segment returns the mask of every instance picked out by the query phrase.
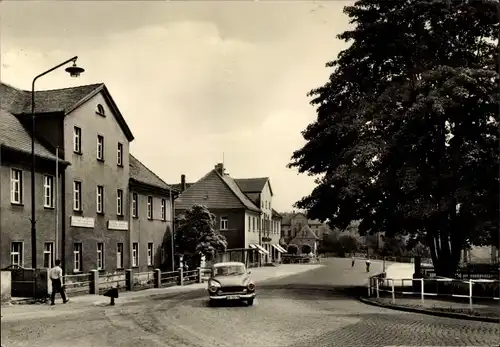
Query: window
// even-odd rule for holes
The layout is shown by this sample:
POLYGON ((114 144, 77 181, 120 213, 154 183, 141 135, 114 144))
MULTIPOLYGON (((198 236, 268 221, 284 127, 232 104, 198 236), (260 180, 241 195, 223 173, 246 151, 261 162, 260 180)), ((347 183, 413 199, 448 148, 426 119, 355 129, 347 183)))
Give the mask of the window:
POLYGON ((82 133, 81 128, 75 126, 74 128, 73 137, 73 149, 75 153, 80 154, 82 153, 81 142, 81 137, 82 133))
POLYGON ((22 202, 22 186, 23 188, 22 181, 22 171, 17 169, 11 169, 11 203, 16 204, 21 204, 22 202))
POLYGON ((133 243, 132 248, 132 265, 133 267, 137 267, 139 263, 139 252, 138 254, 139 244, 137 243, 133 243))
POLYGON ((73 254, 73 271, 76 272, 81 272, 82 270, 82 243, 74 243, 73 254))
POLYGON ((117 152, 117 164, 118 166, 122 166, 123 164, 123 145, 122 143, 118 143, 117 152))
POLYGON ((74 181, 73 184, 73 210, 76 211, 80 211, 82 210, 81 201, 81 192, 82 186, 81 182, 77 181, 74 181))
POLYGON ((98 135, 97 138, 97 159, 103 161, 104 159, 104 137, 100 135, 98 135))
POLYGON ((102 116, 105 116, 105 111, 104 107, 100 104, 98 104, 97 107, 97 113, 102 116))
POLYGON ((54 265, 54 253, 53 249, 54 247, 54 243, 52 242, 45 242, 44 245, 43 257, 44 265, 42 265, 46 268, 52 268, 54 265))
POLYGON ((118 243, 117 246, 117 253, 116 257, 117 261, 117 269, 122 269, 123 267, 123 243, 118 243))
POLYGON ((167 200, 163 199, 161 201, 161 217, 164 222, 166 219, 166 201, 167 200))
POLYGON ((132 196, 132 217, 138 217, 138 195, 137 193, 133 193, 132 196))
POLYGON ((104 187, 102 186, 97 186, 96 199, 96 212, 99 213, 103 213, 103 207, 104 191, 104 187))
POLYGON ((153 257, 154 247, 153 243, 148 243, 147 254, 147 261, 148 266, 152 266, 153 264, 153 257))
POLYGON ((228 218, 226 217, 221 217, 220 222, 220 229, 223 230, 227 230, 228 228, 228 218))
POLYGON ((53 187, 54 181, 54 176, 44 175, 44 207, 49 208, 53 208, 54 206, 54 185, 53 187))
POLYGON ((123 190, 119 189, 117 189, 117 215, 121 216, 122 214, 123 216, 123 190))
POLYGON ((152 196, 148 196, 147 205, 147 215, 148 219, 153 219, 153 198, 152 196))
POLYGON ((256 229, 256 224, 255 220, 256 221, 255 217, 252 217, 252 230, 255 231, 256 229))
POLYGON ((104 267, 104 244, 102 243, 97 243, 97 270, 102 270, 104 267))
POLYGON ((248 216, 248 231, 251 231, 251 216, 248 216))
POLYGON ((11 245, 11 265, 14 265, 23 266, 23 242, 12 242, 11 245))

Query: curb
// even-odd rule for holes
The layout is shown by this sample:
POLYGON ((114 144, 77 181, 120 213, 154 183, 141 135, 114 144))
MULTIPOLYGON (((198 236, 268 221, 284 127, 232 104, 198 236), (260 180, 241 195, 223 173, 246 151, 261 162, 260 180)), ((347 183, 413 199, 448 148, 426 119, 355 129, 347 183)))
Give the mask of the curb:
POLYGON ((435 316, 449 318, 466 320, 483 322, 492 323, 499 323, 500 318, 473 316, 461 313, 447 312, 435 311, 427 309, 423 309, 407 307, 389 304, 378 303, 366 298, 362 297, 358 297, 358 300, 362 303, 383 308, 408 312, 417 313, 435 316))

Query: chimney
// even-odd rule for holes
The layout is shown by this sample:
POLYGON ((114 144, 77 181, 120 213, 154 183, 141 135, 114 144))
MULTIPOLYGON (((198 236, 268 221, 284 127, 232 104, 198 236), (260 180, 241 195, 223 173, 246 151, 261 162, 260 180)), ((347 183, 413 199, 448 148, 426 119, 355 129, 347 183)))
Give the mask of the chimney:
POLYGON ((223 176, 224 174, 224 170, 225 172, 224 168, 223 163, 217 163, 219 164, 215 165, 215 169, 219 174, 219 175, 223 176))
POLYGON ((181 177, 181 193, 185 191, 186 189, 186 181, 185 177, 186 178, 185 174, 182 174, 181 177))

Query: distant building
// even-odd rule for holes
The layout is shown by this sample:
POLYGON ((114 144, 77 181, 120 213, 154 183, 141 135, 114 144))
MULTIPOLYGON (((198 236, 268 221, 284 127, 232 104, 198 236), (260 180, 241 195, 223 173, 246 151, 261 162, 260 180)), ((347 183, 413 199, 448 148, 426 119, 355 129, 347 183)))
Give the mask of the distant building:
POLYGON ((319 239, 315 233, 311 229, 308 225, 304 225, 302 228, 288 244, 289 247, 293 245, 297 247, 298 254, 306 255, 310 253, 317 254, 319 243, 319 239))
POLYGON ((300 212, 297 213, 293 212, 286 212, 281 214, 282 218, 281 229, 281 235, 286 243, 289 243, 292 239, 296 237, 299 232, 301 232, 304 226, 308 226, 311 231, 315 234, 317 239, 320 240, 323 238, 323 233, 329 230, 326 225, 318 220, 314 220, 308 219, 304 213, 300 212))

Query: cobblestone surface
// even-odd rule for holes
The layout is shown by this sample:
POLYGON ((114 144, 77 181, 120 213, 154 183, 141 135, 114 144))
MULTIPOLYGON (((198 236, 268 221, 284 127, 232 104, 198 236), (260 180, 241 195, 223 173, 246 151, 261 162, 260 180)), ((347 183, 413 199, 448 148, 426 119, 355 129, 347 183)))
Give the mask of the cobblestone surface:
MULTIPOLYGON (((421 299, 413 298, 395 298, 395 306, 409 307, 413 308, 430 310, 431 311, 441 311, 454 312, 466 314, 469 314, 469 303, 464 303, 449 301, 445 301, 426 298, 422 304, 421 299)), ((472 307, 475 315, 494 318, 499 318, 500 315, 498 303, 488 303, 478 304, 474 303, 472 307)), ((371 300, 382 304, 392 305, 392 298, 387 298, 371 299, 371 300)))
POLYGON ((277 347, 356 346, 498 346, 500 333, 499 325, 401 312, 365 305, 345 295, 357 295, 356 290, 346 287, 346 283, 362 283, 367 274, 350 267, 350 262, 331 260, 328 266, 294 276, 262 284, 254 306, 248 308, 245 304, 224 305, 220 307, 209 307, 203 292, 195 291, 166 298, 160 296, 148 298, 111 307, 99 307, 91 306, 68 312, 58 317, 2 322, 2 345, 12 347, 32 346, 73 347, 140 346, 144 347, 171 346, 277 347))

